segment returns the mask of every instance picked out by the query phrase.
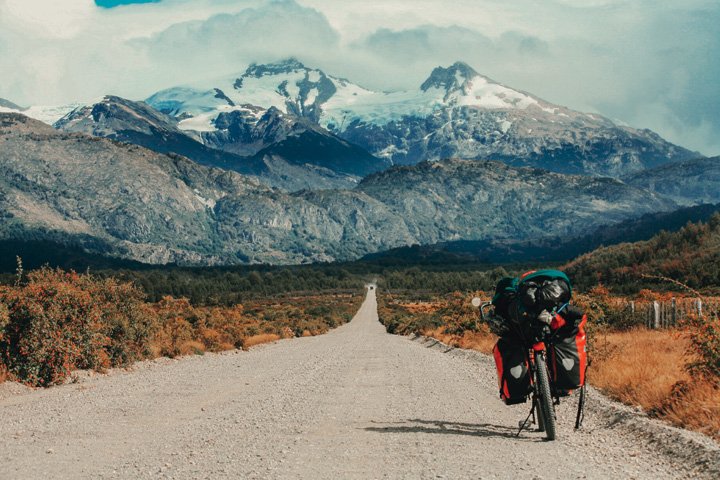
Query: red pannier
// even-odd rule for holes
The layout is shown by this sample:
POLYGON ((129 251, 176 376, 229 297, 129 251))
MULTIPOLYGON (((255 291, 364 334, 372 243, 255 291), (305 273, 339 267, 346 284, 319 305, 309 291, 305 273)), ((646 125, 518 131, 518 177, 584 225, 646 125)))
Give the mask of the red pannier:
POLYGON ((496 344, 493 350, 493 354, 496 364, 499 384, 500 396, 506 405, 511 405, 526 402, 531 389, 531 381, 524 349, 520 343, 516 343, 507 338, 501 337, 496 344))
POLYGON ((585 331, 585 326, 587 322, 587 317, 580 309, 568 308, 566 312, 556 315, 550 327, 556 332, 555 338, 549 347, 549 363, 552 388, 557 393, 564 393, 579 388, 585 384, 585 377, 587 366, 587 339, 585 331))

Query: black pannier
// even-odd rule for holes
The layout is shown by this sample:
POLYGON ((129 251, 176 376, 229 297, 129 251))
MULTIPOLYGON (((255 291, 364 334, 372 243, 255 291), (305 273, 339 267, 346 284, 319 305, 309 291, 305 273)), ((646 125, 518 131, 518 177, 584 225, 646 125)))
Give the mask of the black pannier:
POLYGON ((512 339, 500 337, 493 350, 493 354, 496 364, 498 377, 500 396, 506 405, 518 404, 519 403, 525 403, 531 390, 531 381, 525 351, 521 343, 512 341, 512 339))
POLYGON ((578 308, 569 308, 554 318, 551 328, 556 331, 555 337, 549 348, 549 360, 551 383, 557 395, 582 387, 585 383, 585 376, 588 362, 586 349, 587 341, 585 330, 587 316, 578 308))

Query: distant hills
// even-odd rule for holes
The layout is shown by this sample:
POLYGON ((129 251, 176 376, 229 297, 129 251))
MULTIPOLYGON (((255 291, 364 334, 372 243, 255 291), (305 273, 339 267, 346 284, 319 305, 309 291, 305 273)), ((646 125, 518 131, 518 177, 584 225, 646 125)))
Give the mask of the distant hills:
POLYGON ((647 240, 631 243, 623 243, 597 249, 566 264, 563 268, 580 286, 588 286, 602 283, 619 291, 632 291, 637 289, 638 283, 653 283, 653 280, 643 279, 641 275, 663 276, 684 283, 693 288, 718 287, 720 283, 720 213, 716 213, 705 222, 691 223, 675 232, 662 232, 647 240))
POLYGON ((509 241, 496 240, 486 241, 461 240, 428 245, 413 245, 367 255, 363 260, 381 265, 446 265, 476 263, 494 264, 501 263, 530 263, 545 262, 556 263, 565 262, 604 246, 648 240, 662 231, 675 232, 690 223, 706 222, 715 214, 720 211, 720 203, 685 207, 669 212, 652 213, 610 225, 603 225, 588 233, 577 233, 566 237, 560 236, 543 240, 509 241))
POLYGON ((454 160, 398 167, 366 177, 355 189, 306 191, 290 194, 274 190, 235 172, 206 167, 177 155, 164 155, 133 145, 76 133, 65 133, 18 114, 0 114, 0 235, 5 239, 84 238, 83 245, 95 252, 99 242, 112 255, 149 263, 213 264, 258 263, 299 263, 354 259, 373 252, 416 243, 425 244, 464 239, 490 240, 495 239, 520 240, 568 235, 641 214, 674 209, 673 202, 613 179, 564 175, 535 169, 510 167, 501 163, 454 160))

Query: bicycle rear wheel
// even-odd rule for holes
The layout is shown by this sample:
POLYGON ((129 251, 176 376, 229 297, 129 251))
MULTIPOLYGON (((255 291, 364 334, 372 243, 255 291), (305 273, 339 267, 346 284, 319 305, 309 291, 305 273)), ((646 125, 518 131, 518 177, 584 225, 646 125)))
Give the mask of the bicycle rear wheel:
POLYGON ((538 392, 537 400, 539 405, 539 416, 542 420, 541 424, 544 427, 547 440, 554 440, 556 437, 556 428, 554 410, 550 389, 548 371, 546 361, 543 353, 536 353, 536 376, 538 392))

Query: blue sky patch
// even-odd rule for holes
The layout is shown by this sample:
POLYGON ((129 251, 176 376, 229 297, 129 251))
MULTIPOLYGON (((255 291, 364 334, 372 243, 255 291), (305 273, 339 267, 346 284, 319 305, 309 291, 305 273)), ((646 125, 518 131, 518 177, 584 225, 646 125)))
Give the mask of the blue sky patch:
POLYGON ((107 8, 112 8, 118 6, 127 4, 148 3, 157 3, 162 0, 95 0, 96 5, 100 7, 107 8))

